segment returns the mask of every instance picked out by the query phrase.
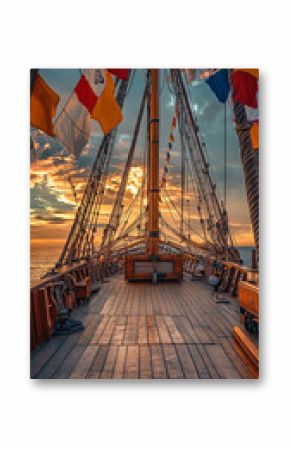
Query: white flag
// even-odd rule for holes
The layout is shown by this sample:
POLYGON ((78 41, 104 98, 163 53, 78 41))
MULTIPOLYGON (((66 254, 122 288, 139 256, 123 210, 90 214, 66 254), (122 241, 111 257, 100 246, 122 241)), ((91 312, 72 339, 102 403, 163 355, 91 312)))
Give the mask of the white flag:
POLYGON ((78 99, 76 93, 73 94, 54 125, 55 135, 61 142, 68 151, 78 158, 82 150, 89 140, 90 134, 90 115, 86 107, 81 104, 78 99))

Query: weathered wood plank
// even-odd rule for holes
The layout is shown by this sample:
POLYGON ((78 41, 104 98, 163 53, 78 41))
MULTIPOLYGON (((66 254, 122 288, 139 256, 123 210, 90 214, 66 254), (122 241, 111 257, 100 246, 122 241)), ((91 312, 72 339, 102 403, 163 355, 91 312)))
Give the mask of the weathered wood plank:
POLYGON ((176 379, 183 378, 183 372, 180 365, 177 353, 176 352, 175 346, 172 344, 163 344, 162 347, 164 355, 165 362, 167 369, 168 377, 171 379, 176 379))
POLYGON ((212 362, 216 370, 219 374, 221 378, 230 379, 236 379, 241 377, 238 372, 233 365, 223 349, 220 345, 208 345, 205 349, 209 355, 212 362))
POLYGON ((154 315, 152 315, 146 317, 146 322, 148 339, 148 343, 151 344, 158 344, 160 341, 155 319, 154 315))
POLYGON ((101 374, 101 378, 104 379, 108 379, 112 378, 114 371, 115 363, 118 350, 118 346, 110 346, 108 351, 106 360, 101 374))
POLYGON ((182 335, 177 328, 173 320, 170 316, 164 317, 164 319, 168 330, 173 343, 177 343, 176 344, 180 343, 184 343, 185 341, 182 335))
POLYGON ((221 337, 220 341, 223 348, 242 378, 247 378, 251 379, 253 377, 251 372, 247 365, 244 362, 239 356, 233 347, 232 343, 232 339, 222 338, 221 337))
POLYGON ((151 348, 151 355, 153 374, 153 378, 158 379, 163 379, 168 377, 167 374, 165 364, 161 347, 161 345, 151 345, 150 350, 151 348))
POLYGON ((196 345, 197 348, 208 370, 212 379, 219 379, 220 377, 220 376, 214 365, 211 360, 208 354, 205 350, 205 346, 201 345, 196 345))
POLYGON ((126 357, 126 353, 127 349, 126 346, 119 346, 118 349, 116 359, 113 376, 114 379, 120 379, 124 377, 124 370, 126 357))
POLYGON ((176 345, 176 349, 179 357, 183 373, 184 373, 184 377, 188 379, 195 379, 199 378, 199 376, 196 368, 189 351, 188 347, 185 345, 176 345))
POLYGON ((115 329, 116 320, 116 316, 110 316, 106 326, 105 327, 103 332, 98 341, 98 344, 101 345, 105 345, 109 344, 113 333, 115 329))
POLYGON ((86 377, 92 379, 97 379, 101 377, 109 349, 109 345, 100 345, 102 346, 98 346, 98 351, 96 357, 95 357, 93 362, 91 365, 86 377))
POLYGON ((125 366, 125 378, 128 379, 137 379, 139 376, 139 349, 137 345, 127 346, 127 352, 125 366))
POLYGON ((90 369, 99 348, 97 345, 91 345, 93 346, 88 346, 83 353, 80 359, 73 370, 70 376, 70 378, 75 379, 81 379, 86 378, 87 375, 90 369))
POLYGON ((112 335, 111 342, 112 345, 120 345, 123 343, 125 328, 126 328, 127 318, 126 316, 117 316, 117 319, 114 331, 112 335))
POLYGON ((146 344, 148 343, 147 332, 146 318, 144 315, 140 315, 139 317, 138 326, 138 344, 141 345, 146 344))
POLYGON ((210 373, 199 352, 196 345, 188 345, 188 348, 191 354, 192 359, 197 370, 198 376, 199 378, 204 379, 209 379, 210 377, 210 373))
POLYGON ((97 344, 105 329, 109 320, 109 316, 103 316, 92 338, 90 344, 97 344))
POLYGON ((67 355, 67 356, 59 366, 55 372, 52 376, 53 379, 66 379, 70 378, 72 372, 78 363, 81 357, 86 349, 86 346, 82 345, 78 345, 76 344, 73 348, 67 355))
POLYGON ((68 336, 66 339, 58 349, 48 361, 43 368, 39 373, 37 377, 40 379, 48 379, 52 377, 58 368, 63 362, 68 355, 72 348, 77 344, 79 337, 78 333, 68 336))
POLYGON ((150 346, 148 345, 141 345, 143 346, 139 346, 139 359, 140 375, 140 379, 151 379, 152 377, 151 355, 150 350, 150 346))
POLYGON ((164 318, 163 316, 156 316, 156 321, 160 339, 161 343, 166 344, 172 343, 167 327, 165 323, 164 318))
POLYGON ((43 368, 52 356, 60 347, 63 344, 67 337, 62 336, 60 337, 54 337, 48 342, 44 344, 35 351, 31 356, 30 376, 32 379, 37 378, 38 375, 43 368))
POLYGON ((137 326, 138 322, 138 317, 134 316, 128 316, 128 320, 126 326, 124 336, 124 344, 127 345, 134 345, 137 343, 138 335, 138 330, 137 326))

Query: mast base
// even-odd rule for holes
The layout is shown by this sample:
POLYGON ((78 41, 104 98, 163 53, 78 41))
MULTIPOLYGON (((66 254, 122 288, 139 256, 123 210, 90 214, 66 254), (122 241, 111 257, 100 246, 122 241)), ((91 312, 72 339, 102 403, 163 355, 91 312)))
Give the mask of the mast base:
POLYGON ((125 279, 128 281, 150 281, 154 283, 161 281, 181 281, 183 277, 183 258, 181 254, 161 254, 157 256, 153 256, 141 254, 137 255, 135 254, 125 255, 125 279))

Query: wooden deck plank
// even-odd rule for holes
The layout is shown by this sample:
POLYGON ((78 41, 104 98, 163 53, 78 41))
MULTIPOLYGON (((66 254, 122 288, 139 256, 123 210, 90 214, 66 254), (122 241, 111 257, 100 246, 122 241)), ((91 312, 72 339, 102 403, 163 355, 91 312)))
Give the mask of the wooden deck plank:
POLYGON ((193 361, 187 345, 176 345, 176 349, 179 357, 183 373, 184 373, 184 377, 188 379, 197 379, 199 376, 195 365, 193 361))
POLYGON ((96 345, 89 345, 85 350, 82 355, 80 359, 73 370, 70 376, 70 378, 75 379, 81 379, 86 378, 89 371, 96 355, 99 347, 96 345))
POLYGON ((127 349, 126 346, 119 346, 118 348, 115 365, 113 376, 114 379, 119 379, 124 378, 124 370, 126 357, 126 353, 127 349))
POLYGON ((128 316, 128 318, 125 330, 124 337, 124 344, 127 345, 133 345, 137 344, 138 336, 138 317, 134 316, 128 316))
POLYGON ((210 345, 205 348, 205 350, 209 355, 214 366, 216 370, 219 374, 220 378, 233 379, 241 378, 238 372, 223 349, 221 345, 210 345))
POLYGON ((156 316, 156 321, 159 335, 161 343, 165 344, 169 344, 172 343, 166 324, 164 320, 164 317, 160 315, 161 316, 156 316))
POLYGON ((146 323, 148 339, 148 343, 151 344, 158 344, 160 341, 156 322, 154 314, 146 317, 146 323))
POLYGON ((89 319, 88 323, 85 325, 85 329, 79 335, 78 344, 83 345, 88 345, 90 342, 98 327, 98 326, 102 319, 102 316, 98 314, 90 314, 88 315, 89 319))
POLYGON ((244 362, 239 356, 235 350, 233 346, 232 339, 222 338, 220 340, 222 346, 225 351, 242 378, 253 378, 251 371, 244 362))
POLYGON ((182 335, 179 331, 175 324, 175 323, 172 318, 173 317, 168 316, 166 317, 164 317, 165 322, 171 338, 173 343, 177 343, 176 344, 185 342, 185 340, 182 335))
POLYGON ((144 316, 146 313, 146 309, 145 298, 144 293, 145 295, 144 289, 144 285, 142 282, 140 285, 139 302, 139 316, 144 316))
POLYGON ((168 377, 162 351, 161 345, 152 345, 150 346, 151 352, 151 357, 153 374, 153 378, 158 379, 163 379, 168 377))
POLYGON ((218 372, 211 359, 206 351, 204 346, 202 345, 196 345, 197 348, 208 370, 212 379, 219 379, 220 377, 219 373, 218 372))
POLYGON ((233 348, 231 333, 232 326, 239 323, 238 302, 233 298, 229 304, 216 304, 212 299, 212 289, 202 281, 194 283, 186 279, 180 283, 162 283, 155 285, 143 282, 134 284, 126 283, 121 275, 116 275, 102 287, 98 293, 92 295, 90 302, 81 306, 73 312, 73 318, 82 320, 85 326, 84 332, 64 337, 54 337, 46 344, 34 351, 31 358, 31 377, 39 378, 162 378, 252 378, 251 373, 243 361, 233 348))
POLYGON ((132 307, 131 312, 133 316, 138 316, 139 314, 139 301, 141 289, 141 286, 134 285, 134 288, 132 298, 132 307))
POLYGON ((113 377, 114 371, 115 363, 118 350, 118 346, 110 346, 108 351, 106 360, 101 374, 101 378, 104 379, 109 379, 113 377))
POLYGON ((91 340, 90 344, 97 344, 105 329, 109 321, 110 317, 108 316, 102 316, 102 318, 91 340))
POLYGON ((53 355, 48 361, 38 375, 38 379, 47 379, 52 378, 54 374, 58 368, 62 363, 68 355, 72 348, 77 344, 80 336, 76 333, 71 335, 67 338, 53 355))
POLYGON ((141 315, 139 316, 138 327, 138 344, 141 345, 146 344, 148 343, 147 332, 146 316, 145 315, 141 315))
POLYGON ((140 375, 140 379, 150 379, 152 378, 152 374, 151 357, 150 346, 148 345, 141 345, 143 346, 139 346, 139 361, 140 375))
POLYGON ((117 316, 117 318, 115 328, 112 335, 111 344, 114 345, 120 345, 123 343, 125 330, 127 321, 127 316, 117 316))
POLYGON ((180 379, 184 377, 183 375, 183 371, 180 365, 179 359, 174 345, 170 344, 164 344, 162 346, 164 357, 165 362, 167 369, 168 377, 171 379, 180 379))
POLYGON ((180 332, 187 343, 196 343, 194 344, 200 343, 200 341, 196 334, 196 333, 194 329, 190 324, 186 316, 182 316, 178 317, 174 317, 173 319, 180 332))
POLYGON ((43 368, 52 356, 60 347, 63 344, 67 337, 60 336, 62 337, 53 337, 49 342, 45 343, 38 348, 31 356, 30 365, 30 375, 32 379, 38 377, 38 375, 43 368))
POLYGON ((110 316, 105 327, 103 332, 100 336, 99 341, 98 339, 98 344, 102 345, 106 345, 109 344, 113 333, 115 329, 116 321, 117 317, 115 316, 110 316))
POLYGON ((98 345, 98 350, 96 355, 87 373, 86 377, 92 379, 97 379, 101 377, 107 356, 110 346, 108 345, 98 345))
POLYGON ((210 374, 208 369, 198 350, 196 345, 188 345, 188 348, 191 354, 191 356, 198 373, 198 377, 202 379, 208 379, 210 378, 210 374))
POLYGON ((78 363, 83 354, 86 349, 86 346, 76 344, 68 354, 61 364, 59 365, 57 369, 54 373, 51 378, 56 379, 69 379, 72 373, 72 372, 78 363))
POLYGON ((128 379, 137 379, 139 376, 139 349, 138 345, 127 346, 127 352, 125 366, 125 378, 128 379))

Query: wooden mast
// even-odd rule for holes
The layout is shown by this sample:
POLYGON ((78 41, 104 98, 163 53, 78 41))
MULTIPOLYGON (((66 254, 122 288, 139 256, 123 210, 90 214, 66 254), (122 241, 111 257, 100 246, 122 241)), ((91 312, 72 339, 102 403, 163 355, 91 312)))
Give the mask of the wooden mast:
POLYGON ((149 162, 148 169, 148 244, 147 248, 149 256, 157 256, 159 251, 159 69, 151 69, 150 72, 151 81, 150 86, 150 101, 149 132, 149 153, 148 158, 149 162))
POLYGON ((124 270, 126 279, 130 281, 138 281, 149 280, 155 283, 161 280, 181 280, 183 275, 183 259, 182 254, 173 254, 159 253, 159 69, 150 69, 150 98, 148 102, 148 108, 147 131, 148 135, 147 166, 147 190, 148 212, 148 218, 146 240, 146 248, 145 253, 133 254, 127 253, 125 256, 124 270))

